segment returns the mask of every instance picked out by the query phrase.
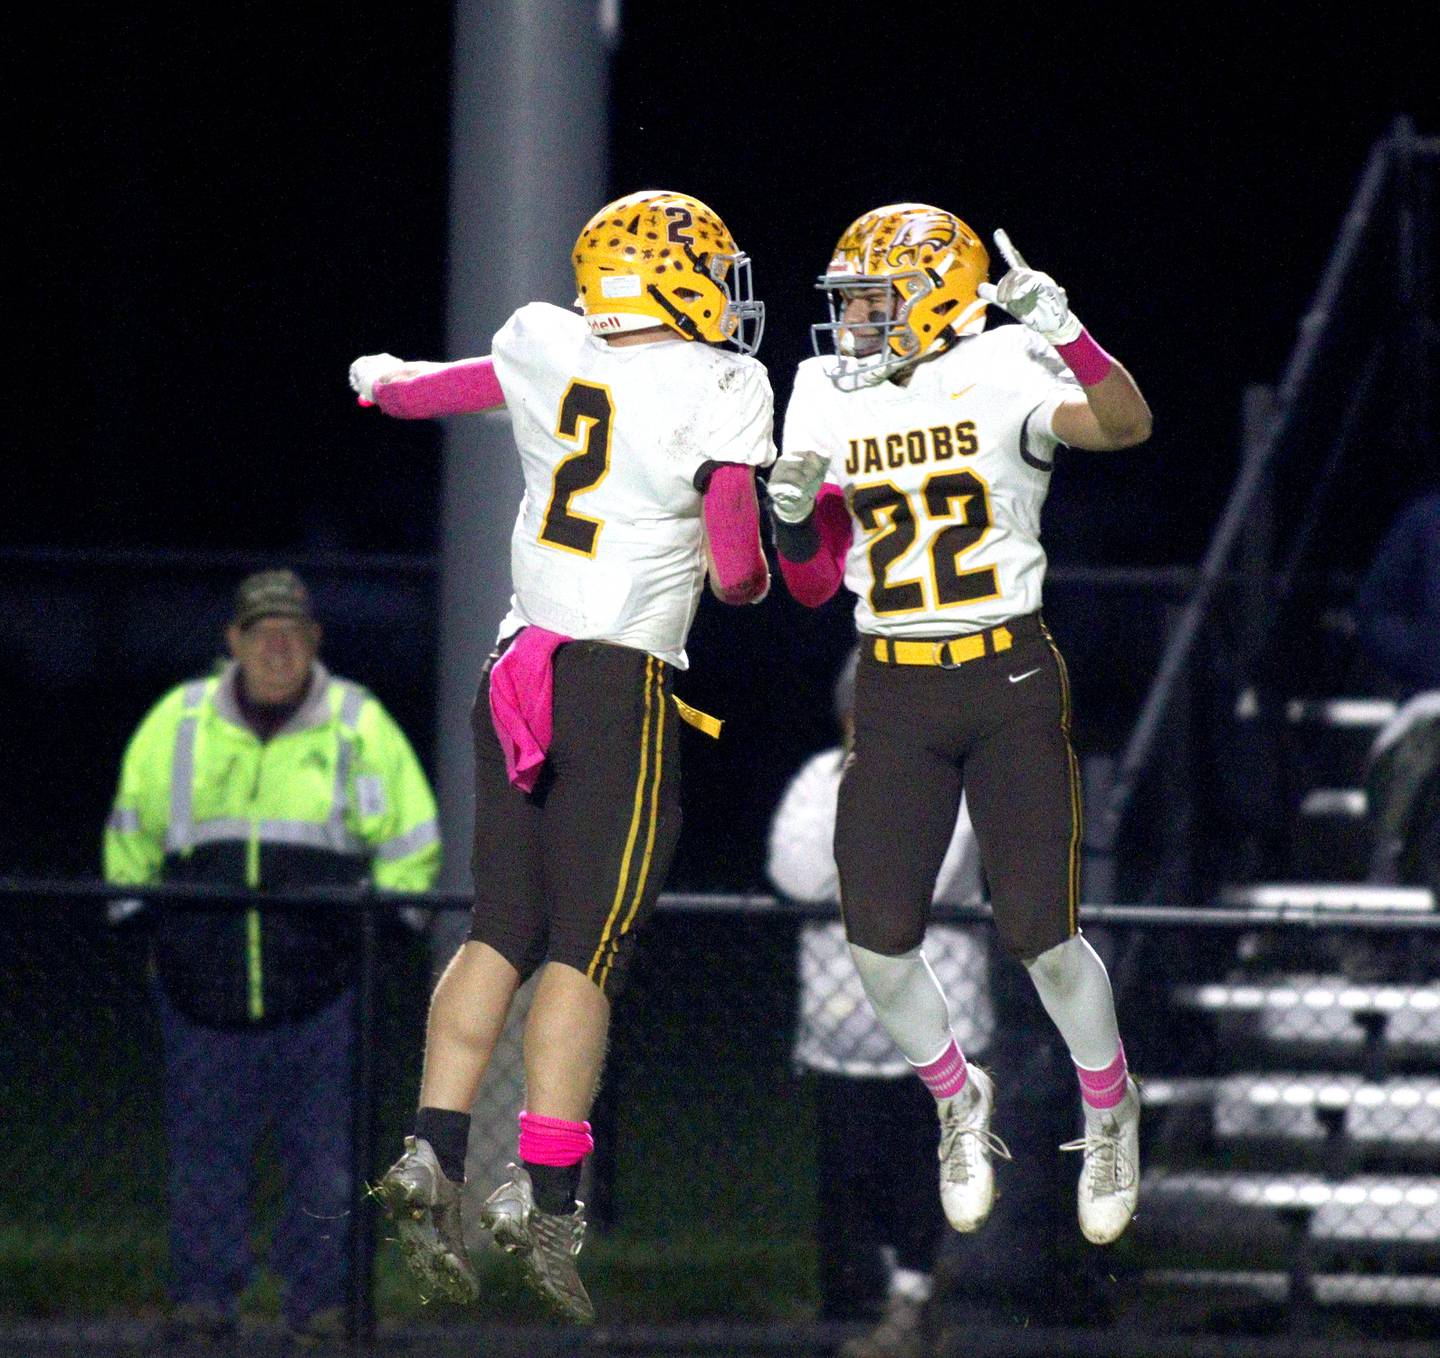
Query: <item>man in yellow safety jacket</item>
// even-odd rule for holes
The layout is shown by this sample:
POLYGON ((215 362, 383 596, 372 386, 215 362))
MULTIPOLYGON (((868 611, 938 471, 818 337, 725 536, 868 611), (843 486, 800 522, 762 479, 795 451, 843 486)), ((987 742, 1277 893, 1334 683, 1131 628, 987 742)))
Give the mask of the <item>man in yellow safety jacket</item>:
MULTIPOLYGON (((286 1285, 285 1320, 296 1338, 317 1339, 339 1327, 346 1283, 346 1221, 351 1195, 350 1134, 356 920, 332 909, 208 910, 170 906, 154 922, 153 973, 165 1055, 165 1117, 170 1156, 172 1337, 219 1338, 234 1327, 236 1302, 251 1273, 248 1201, 254 1150, 260 1131, 270 1127, 288 1179, 285 1209, 274 1238, 270 1262, 286 1285)), ((118 885, 188 882, 279 889, 370 883, 387 890, 425 891, 439 873, 440 845, 433 794, 408 740, 377 699, 361 686, 333 676, 318 659, 320 634, 304 584, 290 571, 264 571, 242 582, 226 637, 232 659, 219 674, 174 688, 146 716, 129 744, 104 840, 105 878, 118 885)))

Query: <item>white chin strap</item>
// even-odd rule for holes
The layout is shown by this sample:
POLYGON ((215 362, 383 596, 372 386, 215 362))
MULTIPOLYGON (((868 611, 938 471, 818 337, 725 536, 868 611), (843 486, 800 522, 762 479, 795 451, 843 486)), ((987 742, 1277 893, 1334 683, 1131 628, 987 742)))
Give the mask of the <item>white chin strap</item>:
POLYGON ((960 335, 967 336, 981 333, 985 328, 988 317, 988 304, 982 299, 977 299, 964 309, 952 324, 952 328, 960 335))

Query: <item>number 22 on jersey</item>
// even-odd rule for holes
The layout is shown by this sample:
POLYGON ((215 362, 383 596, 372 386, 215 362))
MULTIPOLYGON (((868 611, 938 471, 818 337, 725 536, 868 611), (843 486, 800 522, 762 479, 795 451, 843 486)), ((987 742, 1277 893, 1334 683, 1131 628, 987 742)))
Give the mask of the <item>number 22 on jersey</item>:
POLYGON ((851 509, 869 537, 868 552, 872 578, 869 601, 875 615, 884 616, 973 603, 996 597, 999 592, 995 568, 988 566, 961 571, 958 560, 981 543, 992 523, 987 483, 971 470, 937 472, 927 478, 917 497, 923 512, 917 515, 910 495, 889 481, 855 487, 851 497, 851 509), (929 545, 931 603, 920 580, 891 581, 886 577, 891 565, 914 545, 921 522, 935 526, 929 545), (959 521, 937 526, 946 519, 959 521))
POLYGON ((611 393, 606 386, 577 379, 571 381, 562 399, 556 429, 557 438, 579 444, 576 451, 563 459, 555 468, 550 499, 545 512, 539 540, 548 545, 588 557, 594 557, 604 520, 574 512, 571 500, 597 487, 609 471, 614 407, 611 393))

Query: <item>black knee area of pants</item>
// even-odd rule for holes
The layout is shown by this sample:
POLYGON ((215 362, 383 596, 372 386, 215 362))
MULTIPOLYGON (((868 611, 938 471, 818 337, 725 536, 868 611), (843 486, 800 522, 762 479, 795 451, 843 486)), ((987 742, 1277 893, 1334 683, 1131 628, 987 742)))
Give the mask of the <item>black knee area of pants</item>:
POLYGON ((1057 928, 1052 938, 1049 934, 1040 934, 1033 926, 1024 932, 1007 932, 997 912, 996 917, 997 931, 1001 945, 1007 955, 1025 964, 1032 962, 1044 953, 1075 936, 1073 932, 1062 926, 1057 928))
POLYGON ((467 940, 482 943, 491 947, 518 972, 522 986, 535 973, 546 959, 549 932, 543 928, 536 929, 527 938, 517 939, 497 928, 495 922, 500 912, 493 906, 477 901, 472 908, 472 921, 467 940))
POLYGON ((909 920, 893 918, 884 911, 873 908, 869 910, 858 909, 843 911, 847 942, 883 956, 901 956, 914 950, 922 944, 924 937, 924 920, 918 930, 909 920))

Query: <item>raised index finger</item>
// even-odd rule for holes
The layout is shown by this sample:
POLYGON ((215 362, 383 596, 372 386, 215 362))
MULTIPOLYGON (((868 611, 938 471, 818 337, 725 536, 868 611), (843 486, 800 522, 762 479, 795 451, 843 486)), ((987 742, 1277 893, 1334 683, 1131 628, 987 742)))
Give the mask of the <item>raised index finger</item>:
POLYGON ((1011 241, 1004 229, 997 228, 994 233, 994 240, 1008 268, 1015 269, 1024 269, 1029 267, 1011 241))

